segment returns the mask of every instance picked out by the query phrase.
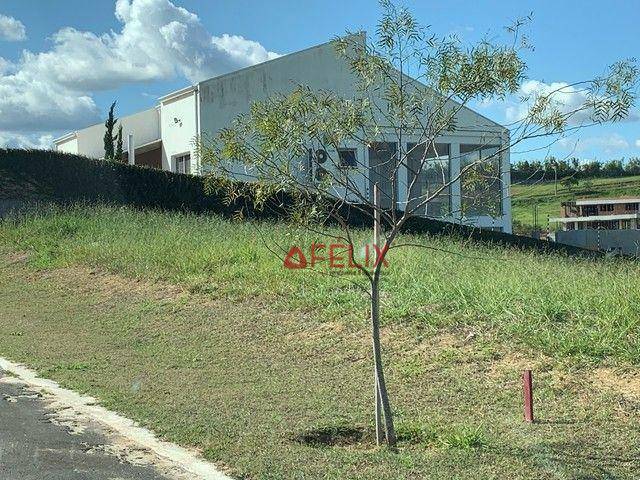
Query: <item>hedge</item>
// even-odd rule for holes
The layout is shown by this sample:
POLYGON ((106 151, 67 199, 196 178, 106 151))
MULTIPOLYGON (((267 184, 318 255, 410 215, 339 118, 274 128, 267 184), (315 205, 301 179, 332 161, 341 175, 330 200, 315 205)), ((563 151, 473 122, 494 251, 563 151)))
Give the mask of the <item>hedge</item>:
MULTIPOLYGON (((295 201, 293 196, 283 193, 267 201, 267 209, 255 210, 251 198, 241 197, 228 205, 221 194, 209 192, 202 177, 175 173, 148 168, 92 159, 82 156, 46 150, 0 149, 0 199, 47 202, 60 204, 87 203, 125 205, 137 208, 150 208, 166 210, 177 210, 202 214, 217 214, 233 217, 241 208, 246 218, 280 218, 286 215, 287 208, 295 201)), ((475 240, 541 251, 556 251, 570 254, 593 255, 597 253, 576 247, 539 240, 533 238, 480 229, 421 217, 413 217, 406 222, 404 229, 407 233, 458 236, 475 240)), ((343 204, 340 213, 353 226, 369 228, 372 222, 367 207, 354 208, 343 204)))

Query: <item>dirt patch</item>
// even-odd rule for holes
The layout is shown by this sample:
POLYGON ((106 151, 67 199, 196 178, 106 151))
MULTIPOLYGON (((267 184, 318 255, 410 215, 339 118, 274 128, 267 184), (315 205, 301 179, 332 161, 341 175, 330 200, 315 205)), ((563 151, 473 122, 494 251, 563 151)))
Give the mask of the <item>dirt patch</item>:
POLYGON ((143 296, 152 300, 176 299, 188 294, 186 290, 178 286, 164 282, 151 282, 110 273, 100 269, 78 266, 73 266, 47 270, 29 270, 26 274, 35 279, 60 280, 66 288, 78 293, 90 293, 102 299, 107 299, 124 294, 143 296))
POLYGON ((640 374, 620 374, 613 369, 604 367, 593 370, 592 379, 595 387, 599 389, 604 389, 613 391, 631 399, 640 401, 640 374))
POLYGON ((30 255, 28 252, 12 252, 5 255, 7 265, 11 265, 15 264, 24 263, 29 259, 30 255))
POLYGON ((519 373, 525 370, 539 371, 544 362, 541 358, 538 358, 518 352, 509 352, 503 354, 491 363, 486 372, 487 376, 493 379, 498 379, 507 376, 512 377, 515 373, 519 373))
POLYGON ((311 325, 306 325, 302 324, 303 328, 298 331, 287 334, 287 339, 302 340, 306 342, 312 342, 320 338, 344 334, 346 330, 346 326, 337 322, 322 322, 322 323, 311 325))

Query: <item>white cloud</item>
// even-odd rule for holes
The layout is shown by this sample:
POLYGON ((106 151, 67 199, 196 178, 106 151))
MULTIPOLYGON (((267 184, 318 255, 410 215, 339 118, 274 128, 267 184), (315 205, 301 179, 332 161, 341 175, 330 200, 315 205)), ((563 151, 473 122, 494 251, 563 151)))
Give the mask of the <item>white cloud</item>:
POLYGON ((12 71, 14 67, 14 65, 9 61, 2 57, 0 57, 0 75, 3 75, 12 71))
POLYGON ((588 151, 595 149, 602 150, 608 154, 614 154, 618 153, 622 150, 628 149, 630 145, 626 139, 619 134, 615 133, 606 135, 593 137, 588 137, 583 139, 569 138, 562 138, 558 143, 560 147, 570 150, 575 151, 576 153, 588 151))
MULTIPOLYGON (((505 115, 508 122, 516 122, 526 117, 535 99, 541 96, 549 96, 552 105, 564 114, 571 114, 567 121, 570 126, 583 125, 592 121, 593 109, 585 108, 588 100, 588 94, 584 89, 578 88, 565 82, 557 82, 547 83, 536 80, 527 80, 520 86, 519 93, 520 99, 507 101, 505 115)), ((640 118, 637 111, 632 111, 625 120, 634 121, 640 118)))
POLYGON ((121 31, 99 34, 65 27, 52 36, 53 45, 50 50, 38 53, 24 52, 20 61, 14 64, 0 62, 0 132, 40 132, 77 128, 99 121, 101 114, 91 96, 92 92, 117 88, 130 83, 156 81, 182 77, 194 82, 277 57, 258 43, 236 35, 213 36, 205 29, 197 15, 175 5, 168 0, 116 0, 115 15, 122 24, 121 31))
POLYGON ((53 142, 54 136, 51 134, 6 134, 0 131, 0 148, 24 148, 45 149, 49 149, 53 148, 53 142))
POLYGON ((640 139, 637 139, 635 142, 635 146, 639 148, 640 148, 640 139))
POLYGON ((34 77, 28 71, 20 70, 15 73, 0 77, 0 132, 33 132, 70 129, 93 123, 99 120, 99 110, 90 96, 69 89, 45 78, 34 77))
POLYGON ((52 81, 69 88, 88 90, 113 89, 126 83, 162 80, 182 76, 193 82, 273 58, 278 55, 268 51, 258 43, 236 36, 225 35, 218 37, 209 34, 196 15, 174 5, 169 0, 118 0, 116 4, 116 16, 123 24, 121 31, 99 35, 65 27, 52 36, 54 46, 49 52, 34 54, 26 53, 23 58, 23 69, 34 75, 43 74, 52 81))
MULTIPOLYGON (((526 116, 532 104, 536 97, 544 95, 550 95, 555 106, 563 113, 569 113, 578 109, 585 105, 587 98, 586 92, 564 82, 554 82, 549 84, 536 80, 527 80, 520 87, 519 93, 523 101, 508 106, 506 110, 506 117, 509 122, 518 121, 526 116)), ((579 124, 589 120, 590 112, 586 110, 575 114, 572 118, 572 124, 579 124)))
POLYGON ((0 14, 0 39, 10 41, 20 41, 26 39, 26 29, 24 25, 18 20, 12 17, 7 16, 0 14))

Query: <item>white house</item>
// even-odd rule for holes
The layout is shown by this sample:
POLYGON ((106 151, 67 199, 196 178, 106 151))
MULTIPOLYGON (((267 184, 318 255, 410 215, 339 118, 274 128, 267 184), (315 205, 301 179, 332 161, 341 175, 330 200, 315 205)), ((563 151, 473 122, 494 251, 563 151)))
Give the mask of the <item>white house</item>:
MULTIPOLYGON (((254 101, 263 100, 277 93, 288 93, 301 83, 315 89, 332 91, 346 98, 355 98, 354 77, 346 62, 337 56, 333 43, 329 42, 207 80, 161 97, 157 107, 118 119, 123 127, 125 149, 130 152, 130 163, 184 173, 199 174, 202 170, 195 147, 195 140, 204 134, 214 134, 226 126, 241 113, 247 112, 254 101)), ((438 155, 433 161, 449 178, 455 178, 466 162, 491 154, 508 142, 508 130, 496 123, 467 108, 462 108, 457 117, 456 132, 439 138, 438 155)), ((465 183, 458 180, 425 211, 426 215, 511 233, 510 166, 508 150, 500 156, 498 191, 496 198, 501 198, 496 208, 485 208, 481 205, 465 205, 465 183)), ((353 174, 364 195, 371 195, 373 179, 380 183, 382 192, 395 190, 397 199, 407 198, 407 190, 412 183, 411 170, 401 165, 395 189, 391 189, 391 180, 384 170, 385 162, 377 150, 362 144, 347 145, 350 155, 356 155, 359 165, 367 166, 371 174, 356 168, 353 174)), ((104 125, 100 124, 70 133, 54 141, 56 150, 99 158, 103 156, 104 125)), ((381 138, 370 140, 383 143, 386 151, 395 151, 398 145, 381 138)), ((414 188, 420 189, 427 180, 414 182, 414 188)), ((404 206, 394 199, 398 209, 404 206)))

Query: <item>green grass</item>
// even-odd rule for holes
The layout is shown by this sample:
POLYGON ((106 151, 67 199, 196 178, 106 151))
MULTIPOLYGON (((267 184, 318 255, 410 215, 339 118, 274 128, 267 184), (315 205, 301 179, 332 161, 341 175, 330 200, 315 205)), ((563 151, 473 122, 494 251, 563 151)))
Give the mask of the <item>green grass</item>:
POLYGON ((578 185, 568 188, 558 182, 558 192, 556 196, 554 182, 546 182, 533 185, 513 185, 511 189, 512 197, 513 218, 517 228, 530 231, 534 222, 534 205, 538 204, 538 228, 548 229, 548 217, 560 217, 561 202, 582 198, 617 197, 627 195, 640 195, 640 177, 635 177, 609 178, 599 178, 588 180, 580 180, 578 185))
MULTIPOLYGON (((640 266, 635 262, 615 260, 588 260, 468 244, 462 240, 402 237, 398 242, 422 244, 426 247, 407 247, 391 251, 383 282, 384 322, 415 323, 431 331, 446 325, 465 325, 488 329, 556 357, 576 356, 592 359, 611 357, 635 363, 640 362, 637 336, 640 307, 634 296, 640 288, 640 266)), ((284 269, 280 258, 271 251, 299 244, 308 254, 312 241, 328 243, 332 240, 282 223, 235 223, 220 218, 103 208, 91 211, 82 208, 31 217, 17 224, 6 222, 0 225, 0 244, 15 250, 29 252, 29 264, 37 268, 53 268, 81 264, 148 281, 164 281, 181 286, 193 293, 203 293, 212 298, 227 298, 235 301, 250 298, 266 299, 278 308, 310 310, 329 320, 358 323, 367 313, 366 294, 355 285, 366 288, 366 283, 361 276, 345 274, 333 277, 310 271, 284 269)), ((369 233, 360 231, 354 234, 363 244, 369 241, 369 233)))
MULTIPOLYGON (((270 479, 415 479, 419 478, 476 479, 580 479, 636 478, 640 463, 640 401, 610 386, 628 384, 622 373, 615 373, 606 387, 593 372, 610 372, 602 367, 637 371, 639 307, 634 299, 640 283, 640 266, 629 261, 576 259, 465 243, 461 240, 402 237, 400 241, 426 245, 393 251, 384 277, 383 342, 392 404, 397 417, 400 446, 398 453, 372 447, 370 347, 365 295, 351 284, 356 278, 286 270, 265 245, 309 244, 313 240, 327 240, 288 225, 235 223, 218 218, 103 208, 49 212, 0 225, 0 355, 28 364, 66 386, 97 396, 102 404, 130 416, 169 440, 201 449, 205 457, 227 467, 239 478, 270 479), (537 424, 523 424, 519 374, 526 366, 534 369, 537 424), (298 441, 319 434, 345 438, 331 446, 298 441)), ((369 232, 356 232, 364 242, 369 232)))

